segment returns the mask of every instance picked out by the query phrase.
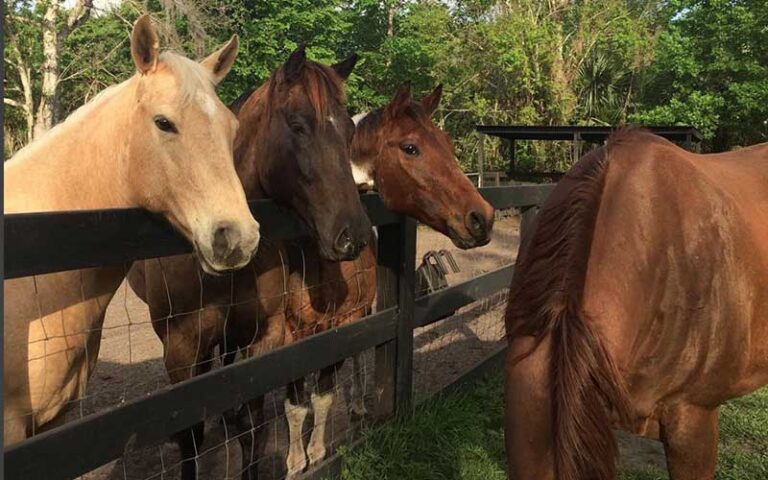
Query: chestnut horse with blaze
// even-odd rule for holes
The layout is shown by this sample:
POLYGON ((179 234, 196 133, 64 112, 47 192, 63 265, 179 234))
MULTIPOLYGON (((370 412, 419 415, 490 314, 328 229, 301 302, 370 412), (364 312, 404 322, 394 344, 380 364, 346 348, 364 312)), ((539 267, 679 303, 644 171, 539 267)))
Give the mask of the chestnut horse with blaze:
MULTIPOLYGON (((442 87, 438 86, 419 102, 412 99, 410 85, 406 83, 400 87, 389 104, 373 112, 356 116, 357 124, 352 146, 352 171, 359 188, 363 190, 376 188, 384 205, 391 211, 412 217, 451 238, 455 245, 464 250, 489 243, 494 219, 494 209, 482 197, 460 168, 449 136, 430 120, 440 102, 442 87)), ((286 317, 286 340, 292 341, 360 319, 370 312, 377 288, 375 243, 371 241, 356 260, 338 263, 326 261, 320 255, 316 243, 309 240, 290 252, 291 274, 289 284, 290 297, 286 317)), ((302 438, 302 427, 309 410, 306 405, 303 379, 289 386, 285 407, 289 426, 290 444, 287 462, 289 474, 299 473, 308 463, 315 464, 325 456, 325 425, 334 397, 335 372, 340 364, 321 369, 318 380, 318 389, 310 397, 314 413, 314 428, 305 454, 302 438)), ((358 369, 356 365, 353 381, 352 410, 359 415, 365 412, 358 369)))
POLYGON ((672 480, 714 479, 718 442, 718 407, 727 400, 743 396, 768 383, 768 276, 768 143, 727 153, 703 155, 690 153, 644 130, 623 130, 613 135, 604 146, 585 155, 562 180, 542 208, 520 256, 512 283, 506 319, 509 347, 506 369, 506 447, 511 479, 603 480, 615 478, 618 449, 610 428, 615 427, 662 440, 672 480))

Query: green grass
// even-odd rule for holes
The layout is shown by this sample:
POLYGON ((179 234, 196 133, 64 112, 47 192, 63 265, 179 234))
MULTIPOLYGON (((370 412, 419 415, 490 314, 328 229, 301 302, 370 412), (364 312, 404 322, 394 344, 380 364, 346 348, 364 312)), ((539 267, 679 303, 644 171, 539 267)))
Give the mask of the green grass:
MULTIPOLYGON (((453 395, 430 400, 418 407, 414 416, 407 420, 397 420, 366 433, 363 441, 356 449, 343 451, 342 480, 505 480, 503 442, 503 399, 501 374, 496 376, 453 395)), ((717 478, 724 480, 768 480, 768 388, 746 397, 730 402, 721 408, 721 439, 717 478)), ((621 471, 620 480, 664 480, 668 478, 666 471, 652 466, 621 471)))

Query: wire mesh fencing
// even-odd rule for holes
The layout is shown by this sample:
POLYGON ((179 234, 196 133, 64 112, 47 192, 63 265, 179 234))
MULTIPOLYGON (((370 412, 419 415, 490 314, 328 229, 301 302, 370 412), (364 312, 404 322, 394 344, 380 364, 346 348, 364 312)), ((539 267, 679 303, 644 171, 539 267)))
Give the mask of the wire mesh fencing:
MULTIPOLYGON (((273 273, 272 287, 253 295, 256 269, 213 279, 194 268, 181 289, 171 278, 180 271, 164 258, 147 260, 159 273, 154 284, 159 292, 146 305, 124 280, 109 301, 104 318, 85 326, 70 322, 65 311, 56 320, 67 349, 48 352, 43 346, 41 359, 57 358, 55 368, 78 366, 81 391, 72 393, 61 416, 32 434, 119 407, 152 394, 170 385, 242 359, 257 357, 272 350, 364 318, 375 308, 377 258, 364 256, 343 266, 321 261, 303 239, 275 244, 268 271, 273 273), (244 322, 251 327, 236 335, 237 322, 244 322), (252 293, 243 295, 239 284, 252 293)), ((241 478, 244 471, 258 472, 260 479, 291 478, 324 460, 371 425, 376 392, 375 352, 371 349, 247 402, 231 401, 241 406, 222 414, 210 415, 199 425, 163 442, 148 444, 128 442, 122 456, 80 477, 90 479, 176 479, 193 464, 199 479, 241 478)), ((463 306, 447 317, 414 331, 414 380, 416 397, 426 396, 449 384, 499 346, 504 338, 503 313, 506 290, 463 306)), ((520 216, 513 209, 497 211, 492 242, 488 246, 466 251, 455 248, 447 238, 423 226, 417 230, 416 265, 429 250, 447 251, 458 267, 445 278, 449 287, 513 263, 519 241, 520 216)), ((89 286, 82 281, 70 297, 84 299, 89 286)), ((29 341, 42 343, 57 338, 44 329, 44 335, 29 341)), ((379 291, 392 292, 386 285, 378 285, 379 291)))
MULTIPOLYGON (((451 383, 504 343, 504 324, 503 315, 507 297, 507 288, 492 295, 471 303, 459 309, 449 316, 431 324, 414 330, 414 385, 417 399, 428 397, 451 383)), ((516 209, 497 210, 493 231, 492 240, 487 246, 464 251, 451 246, 447 239, 435 238, 432 232, 419 230, 418 244, 423 250, 428 244, 447 249, 453 256, 461 271, 446 276, 448 286, 455 285, 491 271, 513 264, 515 260, 520 240, 520 214, 516 209)))
MULTIPOLYGON (((280 252, 278 266, 283 278, 276 278, 277 286, 244 299, 235 294, 238 278, 210 279, 198 269, 192 278, 182 279, 182 287, 199 286, 194 309, 187 300, 176 303, 179 287, 173 277, 172 262, 186 257, 146 260, 159 266, 162 287, 161 301, 151 310, 124 280, 110 301, 103 321, 78 332, 62 311, 60 336, 46 335, 30 339, 30 348, 50 341, 76 339, 71 348, 79 353, 61 362, 61 350, 49 354, 57 360, 56 368, 87 368, 89 377, 83 394, 67 401, 57 420, 32 431, 32 435, 110 409, 148 395, 170 384, 221 367, 225 360, 222 354, 229 351, 237 359, 255 356, 306 337, 354 321, 370 313, 375 295, 376 256, 345 262, 345 271, 306 250, 306 241, 287 242, 280 252), (245 319, 253 324, 253 348, 241 343, 230 347, 226 344, 236 308, 259 313, 261 305, 276 304, 275 317, 245 319), (259 346, 264 336, 261 331, 280 330, 279 341, 259 346), (230 284, 231 293, 215 296, 205 288, 217 289, 217 284, 230 284)), ((328 368, 229 413, 206 419, 201 435, 192 435, 192 452, 182 453, 174 438, 153 447, 127 446, 123 457, 81 477, 89 479, 130 479, 179 478, 183 463, 194 462, 200 479, 240 478, 245 469, 258 470, 260 478, 277 479, 296 474, 323 460, 339 445, 355 436, 367 422, 366 414, 370 407, 373 372, 373 352, 364 352, 345 362, 328 368)), ((47 356, 43 347, 43 354, 30 360, 42 363, 45 374, 47 356)), ((28 411, 30 418, 40 412, 28 411)))

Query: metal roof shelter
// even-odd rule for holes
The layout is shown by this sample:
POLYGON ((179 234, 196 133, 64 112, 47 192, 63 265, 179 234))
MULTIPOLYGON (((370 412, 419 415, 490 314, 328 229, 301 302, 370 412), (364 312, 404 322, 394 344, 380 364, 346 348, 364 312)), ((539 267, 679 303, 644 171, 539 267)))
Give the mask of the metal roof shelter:
MULTIPOLYGON (((481 147, 479 151, 478 165, 481 178, 483 170, 483 154, 482 143, 485 135, 499 137, 509 142, 510 166, 508 173, 509 177, 531 176, 531 172, 526 174, 516 171, 515 152, 516 142, 522 140, 573 141, 572 156, 574 163, 581 155, 581 150, 582 143, 603 143, 611 133, 619 127, 603 126, 540 126, 518 125, 475 125, 476 130, 480 133, 481 147)), ((649 126, 644 128, 673 142, 681 143, 684 148, 694 151, 700 151, 700 146, 703 136, 696 128, 688 126, 649 126)), ((559 178, 564 172, 535 172, 534 176, 559 178)))

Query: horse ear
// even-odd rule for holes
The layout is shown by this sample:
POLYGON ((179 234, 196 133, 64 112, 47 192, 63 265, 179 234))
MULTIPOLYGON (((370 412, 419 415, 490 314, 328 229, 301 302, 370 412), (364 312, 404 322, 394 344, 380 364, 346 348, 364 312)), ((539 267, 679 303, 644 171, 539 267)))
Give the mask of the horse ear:
POLYGON ((132 30, 131 39, 131 53, 138 72, 142 74, 147 74, 155 71, 159 55, 159 38, 148 14, 143 14, 135 23, 132 30))
POLYGON ((386 108, 386 114, 390 117, 395 117, 402 113, 404 109, 408 107, 412 101, 411 96, 411 86, 410 81, 407 81, 400 85, 400 86, 392 99, 386 108))
POLYGON ((239 38, 235 33, 226 44, 200 62, 201 65, 211 73, 215 85, 219 83, 228 75, 237 57, 239 49, 239 38))
POLYGON ((440 102, 442 93, 442 84, 438 84, 432 92, 421 100, 422 107, 424 108, 426 114, 430 117, 434 114, 440 102))
POLYGON ((302 42, 290 56, 283 66, 283 72, 285 81, 289 82, 293 81, 298 77, 306 63, 306 55, 305 46, 302 42))
POLYGON ((331 66, 334 70, 343 80, 347 80, 358 60, 358 55, 354 53, 344 60, 331 66))

